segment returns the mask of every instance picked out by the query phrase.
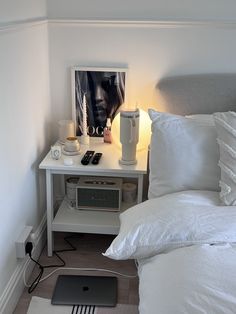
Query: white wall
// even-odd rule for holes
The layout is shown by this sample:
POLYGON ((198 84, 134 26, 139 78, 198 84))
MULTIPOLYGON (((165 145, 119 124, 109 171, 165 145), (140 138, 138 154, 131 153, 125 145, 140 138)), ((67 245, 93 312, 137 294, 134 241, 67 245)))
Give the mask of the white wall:
POLYGON ((44 17, 45 18, 47 14, 47 5, 46 0, 0 0, 0 23, 4 23, 13 22, 17 21, 30 19, 35 18, 40 18, 44 17))
POLYGON ((236 35, 236 30, 235 26, 227 28, 223 25, 217 26, 213 24, 209 26, 191 25, 180 27, 176 24, 169 27, 141 25, 122 26, 112 24, 104 26, 99 24, 59 23, 51 22, 49 28, 50 40, 51 98, 56 120, 64 117, 69 118, 71 114, 71 100, 70 67, 75 65, 100 66, 127 66, 129 70, 128 87, 129 102, 133 105, 137 101, 142 108, 153 107, 158 107, 156 101, 155 86, 159 79, 165 76, 194 73, 236 72, 236 43, 234 39, 236 35))
POLYGON ((48 11, 49 17, 58 18, 81 18, 85 19, 89 18, 96 19, 147 19, 184 19, 224 19, 228 20, 235 19, 236 4, 235 0, 228 0, 224 1, 220 0, 158 0, 148 0, 144 1, 140 0, 102 0, 98 1, 94 0, 66 0, 48 0, 48 11))
POLYGON ((45 211, 45 178, 38 169, 39 163, 48 149, 50 141, 50 120, 51 114, 49 88, 48 32, 46 23, 38 24, 33 24, 23 27, 8 28, 0 27, 0 141, 1 145, 0 166, 0 279, 0 301, 4 290, 11 279, 12 276, 22 261, 17 261, 15 251, 15 241, 25 225, 30 225, 37 228, 45 211))
POLYGON ((78 0, 48 0, 48 15, 52 20, 49 25, 51 98, 55 114, 55 126, 58 119, 71 118, 71 100, 70 67, 75 65, 98 66, 127 66, 129 70, 128 87, 128 99, 131 104, 138 102, 143 109, 152 106, 157 107, 155 95, 155 86, 158 80, 163 76, 193 73, 226 72, 236 72, 236 44, 234 40, 236 33, 236 2, 232 0, 223 1, 219 0, 202 0, 198 1, 192 0, 149 0, 145 1, 129 0, 114 1, 102 0, 98 2, 93 0, 84 1, 78 0), (121 19, 129 22, 125 24, 114 21, 121 19), (147 22, 151 20, 155 21, 153 27, 147 22), (171 21, 163 26, 163 21, 171 21), (180 23, 188 21, 184 26, 180 23), (146 24, 137 21, 147 21, 146 24), (82 23, 86 19, 91 21, 82 23))

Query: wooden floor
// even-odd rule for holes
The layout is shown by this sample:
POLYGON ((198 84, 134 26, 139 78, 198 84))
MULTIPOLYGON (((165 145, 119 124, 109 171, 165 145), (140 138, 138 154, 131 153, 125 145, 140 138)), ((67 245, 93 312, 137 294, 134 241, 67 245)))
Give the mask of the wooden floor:
MULTIPOLYGON (((64 240, 64 236, 73 236, 69 241, 76 247, 76 251, 66 252, 60 253, 60 256, 66 261, 66 267, 76 267, 99 268, 103 268, 124 273, 130 275, 137 275, 136 266, 132 260, 124 261, 115 261, 105 257, 102 254, 110 244, 114 237, 107 235, 77 234, 59 233, 55 233, 55 251, 69 247, 64 240)), ((102 272, 85 272, 73 270, 60 270, 44 281, 40 283, 34 291, 30 294, 28 292, 26 287, 15 309, 14 314, 26 314, 32 296, 37 296, 50 299, 52 295, 56 280, 59 274, 97 275, 115 275, 102 272)), ((125 304, 138 304, 138 277, 132 278, 118 277, 118 303, 125 304)), ((43 251, 39 260, 41 264, 46 265, 59 262, 55 256, 47 258, 46 247, 43 251)), ((38 273, 38 267, 35 267, 29 282, 33 280, 38 273)), ((50 273, 54 268, 45 269, 44 275, 50 273)))

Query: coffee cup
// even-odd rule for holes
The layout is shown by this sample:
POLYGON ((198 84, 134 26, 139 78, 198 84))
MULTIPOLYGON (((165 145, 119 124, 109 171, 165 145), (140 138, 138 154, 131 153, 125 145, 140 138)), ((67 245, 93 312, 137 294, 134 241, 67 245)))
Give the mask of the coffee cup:
POLYGON ((64 146, 65 151, 71 152, 75 152, 79 150, 79 142, 77 138, 78 137, 67 137, 65 143, 65 148, 64 146))

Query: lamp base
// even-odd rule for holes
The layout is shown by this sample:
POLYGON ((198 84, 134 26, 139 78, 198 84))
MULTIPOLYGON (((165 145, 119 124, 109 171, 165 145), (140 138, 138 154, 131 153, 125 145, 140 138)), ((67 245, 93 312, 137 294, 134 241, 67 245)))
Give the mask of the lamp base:
POLYGON ((128 160, 119 159, 119 163, 123 165, 133 165, 137 164, 137 160, 133 160, 127 161, 128 160))

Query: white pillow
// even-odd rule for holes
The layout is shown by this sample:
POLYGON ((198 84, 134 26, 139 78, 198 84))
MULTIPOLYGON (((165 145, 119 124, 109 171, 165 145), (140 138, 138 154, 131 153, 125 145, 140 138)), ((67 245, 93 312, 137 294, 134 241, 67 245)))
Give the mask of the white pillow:
POLYGON ((217 130, 218 136, 217 140, 220 148, 220 156, 219 165, 221 169, 221 173, 220 186, 221 188, 220 197, 223 203, 227 205, 236 205, 236 112, 226 112, 224 113, 215 113, 214 117, 217 130))
POLYGON ((120 220, 121 224, 119 233, 105 253, 105 256, 115 259, 144 258, 179 247, 187 246, 198 243, 236 242, 236 207, 219 206, 220 201, 218 192, 206 191, 184 191, 170 194, 141 203, 127 210, 120 215, 120 220))
POLYGON ((202 121, 208 124, 213 126, 215 125, 213 115, 211 114, 195 114, 193 115, 186 115, 185 117, 193 119, 200 121, 202 121))
POLYGON ((152 133, 150 149, 150 166, 149 199, 170 193, 186 190, 206 190, 219 191, 220 168, 218 167, 219 153, 219 148, 216 139, 217 136, 213 118, 211 118, 201 115, 186 117, 165 113, 160 113, 150 108, 149 113, 152 123, 152 133))

